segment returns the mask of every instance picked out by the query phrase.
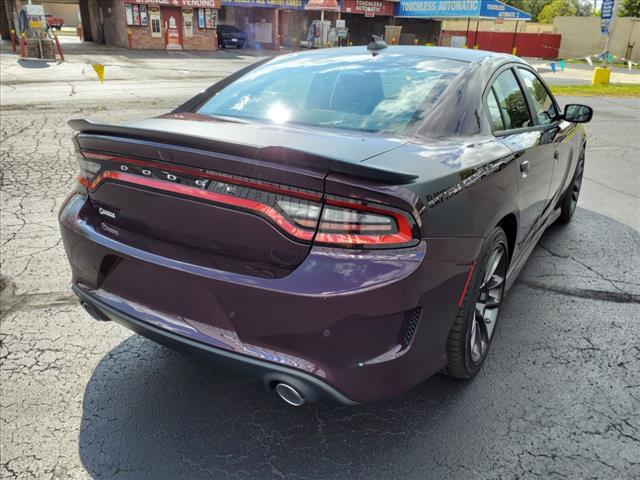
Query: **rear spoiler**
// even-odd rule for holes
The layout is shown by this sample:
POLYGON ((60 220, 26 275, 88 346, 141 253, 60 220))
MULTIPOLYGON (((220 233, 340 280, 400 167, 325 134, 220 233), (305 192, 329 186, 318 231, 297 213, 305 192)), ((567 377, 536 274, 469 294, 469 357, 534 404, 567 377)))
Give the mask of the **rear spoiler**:
POLYGON ((78 140, 83 148, 97 148, 106 142, 100 142, 100 137, 106 140, 138 144, 175 151, 184 148, 191 150, 200 150, 204 154, 219 154, 257 160, 275 164, 314 170, 323 173, 337 173, 394 185, 406 184, 416 179, 417 175, 368 166, 362 163, 355 163, 327 157, 284 147, 258 147, 220 141, 202 137, 182 134, 173 132, 97 123, 84 119, 72 119, 68 123, 75 131, 79 132, 78 140), (84 147, 82 139, 90 140, 92 147, 84 147))

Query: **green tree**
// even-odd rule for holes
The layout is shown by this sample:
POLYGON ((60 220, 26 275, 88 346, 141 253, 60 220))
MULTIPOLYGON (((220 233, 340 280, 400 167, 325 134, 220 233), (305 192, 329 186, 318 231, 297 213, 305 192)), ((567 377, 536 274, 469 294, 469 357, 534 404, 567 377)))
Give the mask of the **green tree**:
POLYGON ((621 17, 640 17, 640 0, 623 0, 620 7, 618 14, 621 17))
POLYGON ((552 0, 504 0, 504 2, 514 7, 524 11, 531 14, 532 18, 535 20, 538 16, 542 9, 548 4, 552 2, 552 0))
POLYGON ((589 0, 575 0, 576 5, 577 9, 577 15, 580 16, 591 16, 593 11, 593 5, 591 1, 589 0))
POLYGON ((560 16, 575 16, 578 12, 578 10, 575 3, 570 0, 554 0, 545 6, 540 12, 537 18, 537 21, 543 23, 552 23, 555 17, 560 16))

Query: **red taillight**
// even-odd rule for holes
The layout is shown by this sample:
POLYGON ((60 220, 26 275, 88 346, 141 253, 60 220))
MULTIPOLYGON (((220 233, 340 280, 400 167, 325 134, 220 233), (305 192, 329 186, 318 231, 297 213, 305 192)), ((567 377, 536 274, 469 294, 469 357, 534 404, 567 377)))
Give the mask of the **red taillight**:
POLYGON ((405 212, 388 207, 335 196, 323 196, 318 192, 249 178, 192 168, 89 152, 78 155, 80 164, 79 182, 90 191, 95 190, 105 181, 123 182, 200 199, 257 213, 297 240, 350 248, 392 248, 416 244, 415 225, 412 216, 405 212))

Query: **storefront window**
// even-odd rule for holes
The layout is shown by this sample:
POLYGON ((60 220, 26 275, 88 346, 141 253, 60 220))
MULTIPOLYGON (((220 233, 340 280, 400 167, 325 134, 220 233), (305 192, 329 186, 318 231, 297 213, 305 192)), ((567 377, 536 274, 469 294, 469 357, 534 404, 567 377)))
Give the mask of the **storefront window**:
POLYGON ((152 37, 161 37, 161 27, 160 10, 157 8, 149 8, 149 12, 151 27, 151 33, 152 37))

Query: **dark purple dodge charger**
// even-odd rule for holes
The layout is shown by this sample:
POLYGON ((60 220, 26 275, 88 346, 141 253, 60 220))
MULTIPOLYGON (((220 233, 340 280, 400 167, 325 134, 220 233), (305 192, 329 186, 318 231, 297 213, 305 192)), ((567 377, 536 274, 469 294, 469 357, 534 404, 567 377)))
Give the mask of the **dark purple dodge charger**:
POLYGON ((97 320, 114 320, 147 337, 253 373, 291 405, 329 397, 348 405, 397 396, 440 370, 456 378, 472 378, 486 359, 504 296, 546 227, 557 220, 570 221, 578 201, 584 164, 585 134, 580 124, 591 120, 590 107, 568 104, 563 113, 541 78, 527 63, 515 57, 479 51, 447 48, 387 46, 378 39, 368 46, 315 51, 270 58, 222 80, 167 115, 120 126, 72 120, 80 169, 79 184, 60 210, 61 231, 73 274, 73 288, 85 309, 97 320))

